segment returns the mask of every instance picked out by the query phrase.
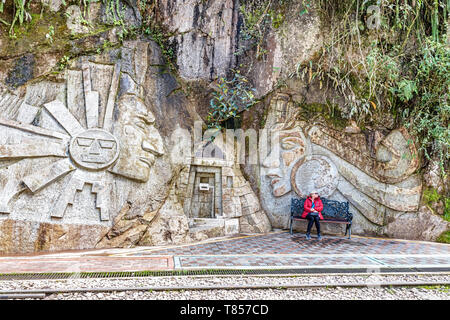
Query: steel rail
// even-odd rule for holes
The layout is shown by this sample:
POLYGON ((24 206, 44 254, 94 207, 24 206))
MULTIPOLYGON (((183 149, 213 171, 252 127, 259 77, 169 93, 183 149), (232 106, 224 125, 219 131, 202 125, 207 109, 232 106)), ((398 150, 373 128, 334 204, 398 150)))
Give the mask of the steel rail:
POLYGON ((282 276, 286 277, 299 276, 344 275, 350 276, 355 275, 370 275, 374 274, 381 275, 406 275, 410 274, 419 275, 427 275, 436 274, 434 275, 450 274, 450 268, 423 268, 415 270, 411 268, 402 269, 396 268, 385 268, 373 269, 371 273, 364 269, 345 269, 340 268, 336 269, 235 269, 219 269, 203 270, 205 269, 194 270, 186 269, 186 270, 152 271, 86 272, 82 272, 78 273, 74 272, 26 273, 4 273, 0 274, 0 282, 5 281, 47 280, 85 279, 123 279, 157 277, 176 277, 180 276, 199 277, 203 276, 208 277, 212 276, 221 277, 243 276, 268 277, 274 276, 275 277, 282 276))
POLYGON ((43 298, 48 295, 54 294, 71 293, 86 293, 90 292, 94 293, 107 292, 143 291, 188 291, 211 290, 253 290, 276 289, 309 289, 332 288, 340 287, 345 288, 351 288, 366 287, 375 288, 390 287, 445 286, 450 286, 450 281, 392 281, 390 282, 372 282, 340 283, 300 284, 281 284, 268 285, 264 284, 258 285, 223 285, 201 286, 158 286, 126 287, 85 288, 47 289, 20 290, 0 291, 0 298, 6 299, 27 298, 43 298))
POLYGON ((45 293, 19 293, 15 294, 13 293, 11 294, 0 294, 0 300, 13 299, 31 299, 29 298, 36 299, 43 299, 47 296, 46 295, 45 293))

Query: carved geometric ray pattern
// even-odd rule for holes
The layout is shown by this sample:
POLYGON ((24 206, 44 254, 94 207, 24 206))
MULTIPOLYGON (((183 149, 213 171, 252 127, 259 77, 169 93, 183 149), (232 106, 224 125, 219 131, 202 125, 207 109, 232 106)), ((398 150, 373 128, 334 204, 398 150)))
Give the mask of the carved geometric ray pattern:
POLYGON ((44 107, 53 118, 63 127, 67 134, 33 125, 7 119, 0 118, 0 126, 17 129, 33 135, 33 140, 28 142, 25 138, 20 144, 0 144, 0 160, 14 160, 31 159, 51 156, 63 158, 43 168, 24 177, 19 181, 15 179, 9 179, 0 194, 0 213, 10 213, 9 203, 12 198, 19 193, 27 190, 34 194, 54 182, 72 173, 65 188, 58 198, 49 215, 55 218, 63 218, 66 209, 69 204, 73 204, 76 192, 82 190, 85 184, 91 185, 91 192, 96 195, 96 207, 100 212, 100 221, 109 221, 108 203, 109 189, 111 183, 108 179, 106 170, 117 160, 120 151, 118 139, 112 135, 113 110, 118 88, 120 72, 120 64, 115 64, 103 121, 99 121, 99 92, 92 91, 89 61, 85 58, 82 62, 82 69, 85 115, 87 127, 85 128, 69 110, 61 101, 55 100, 45 104, 44 107), (103 123, 103 127, 99 128, 99 123, 103 123))

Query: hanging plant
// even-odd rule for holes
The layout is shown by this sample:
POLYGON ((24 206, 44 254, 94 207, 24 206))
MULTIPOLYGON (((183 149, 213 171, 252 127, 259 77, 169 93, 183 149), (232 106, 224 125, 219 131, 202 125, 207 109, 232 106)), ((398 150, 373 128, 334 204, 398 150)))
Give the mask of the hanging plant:
POLYGON ((238 71, 234 71, 233 79, 229 80, 221 76, 217 81, 217 85, 210 101, 210 111, 207 118, 209 128, 222 128, 224 122, 229 119, 239 117, 239 113, 249 108, 257 103, 254 93, 255 89, 251 87, 246 77, 242 76, 238 71))

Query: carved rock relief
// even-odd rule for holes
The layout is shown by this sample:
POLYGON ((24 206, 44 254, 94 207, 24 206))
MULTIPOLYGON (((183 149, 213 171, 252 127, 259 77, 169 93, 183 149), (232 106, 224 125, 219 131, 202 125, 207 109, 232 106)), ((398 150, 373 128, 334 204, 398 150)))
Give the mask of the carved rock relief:
POLYGON ((346 161, 355 165, 361 170, 381 182, 394 183, 402 181, 412 174, 418 168, 419 162, 416 149, 411 138, 405 128, 401 128, 394 130, 376 144, 375 149, 375 157, 372 157, 367 149, 364 134, 349 134, 340 132, 332 129, 319 126, 313 126, 308 129, 308 135, 312 142, 325 148, 337 154, 346 161))
MULTIPOLYGON (((0 91, 0 235, 6 240, 0 243, 0 252, 5 253, 112 246, 151 245, 197 240, 210 235, 199 231, 191 232, 182 206, 186 193, 188 181, 183 181, 182 188, 176 187, 176 172, 185 165, 180 159, 181 153, 168 152, 172 136, 165 134, 165 142, 158 129, 158 121, 167 109, 173 107, 170 102, 160 102, 158 87, 154 85, 159 79, 151 66, 153 47, 142 41, 127 41, 124 46, 101 55, 82 57, 72 62, 58 82, 42 81, 29 84, 14 91, 0 91), (179 205, 165 217, 162 209, 171 206, 168 201, 179 205)), ((256 196, 235 162, 235 154, 216 153, 222 161, 209 163, 202 152, 200 161, 191 165, 220 168, 224 176, 217 181, 223 188, 223 199, 216 199, 223 203, 221 232, 227 234, 270 231, 271 225, 256 196)), ((180 113, 174 121, 184 120, 185 113, 180 113)), ((185 174, 189 176, 190 164, 185 174)))
POLYGON ((279 142, 272 145, 269 152, 262 162, 261 169, 261 202, 265 210, 272 213, 272 224, 286 227, 288 222, 287 217, 290 212, 290 200, 292 196, 305 197, 313 190, 318 190, 321 196, 342 201, 349 201, 353 209, 364 216, 370 223, 380 226, 387 224, 385 216, 387 209, 402 212, 413 212, 418 210, 422 186, 420 178, 414 174, 419 164, 416 150, 407 131, 403 128, 392 130, 388 135, 379 138, 374 147, 376 151, 371 153, 362 133, 346 133, 331 129, 319 124, 296 120, 294 106, 287 95, 280 94, 272 100, 265 129, 269 129, 269 134, 279 142))
MULTIPOLYGON (((90 223, 111 222, 111 211, 121 207, 112 198, 125 180, 144 184, 149 181, 151 168, 157 158, 165 154, 162 137, 154 126, 155 118, 144 102, 142 86, 147 66, 147 43, 138 42, 131 45, 134 55, 130 60, 134 62, 133 67, 120 60, 101 62, 99 57, 83 58, 78 63, 81 67, 67 70, 65 83, 57 85, 30 85, 22 95, 9 93, 1 95, 0 137, 0 219, 26 207, 36 210, 36 216, 24 218, 40 221, 63 222, 66 212, 72 210, 80 193, 87 187, 94 198, 94 209, 100 215, 90 223), (124 77, 132 78, 134 87, 121 87, 119 96, 119 85, 124 77), (45 193, 54 183, 62 188, 59 192, 45 193), (38 89, 51 87, 47 91, 38 89)), ((118 197, 124 203, 125 196, 118 197)))

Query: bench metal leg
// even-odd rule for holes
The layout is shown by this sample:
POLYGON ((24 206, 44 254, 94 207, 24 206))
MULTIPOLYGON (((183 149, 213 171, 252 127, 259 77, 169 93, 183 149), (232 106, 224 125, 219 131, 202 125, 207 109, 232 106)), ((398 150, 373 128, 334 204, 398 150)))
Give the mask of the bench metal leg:
POLYGON ((292 236, 293 232, 293 219, 291 215, 290 224, 290 233, 292 236))
POLYGON ((350 224, 346 226, 345 237, 347 234, 348 233, 349 234, 348 239, 351 239, 351 224, 350 224))

